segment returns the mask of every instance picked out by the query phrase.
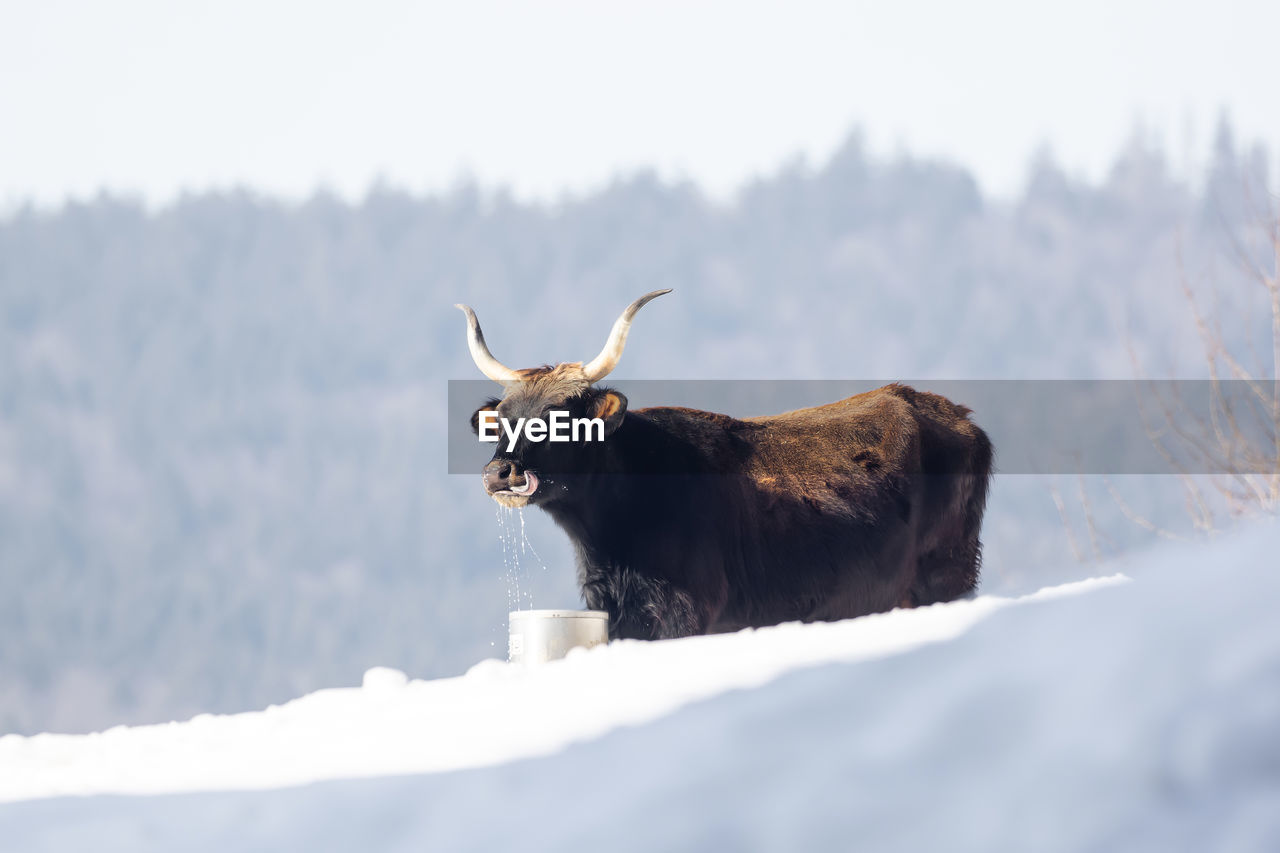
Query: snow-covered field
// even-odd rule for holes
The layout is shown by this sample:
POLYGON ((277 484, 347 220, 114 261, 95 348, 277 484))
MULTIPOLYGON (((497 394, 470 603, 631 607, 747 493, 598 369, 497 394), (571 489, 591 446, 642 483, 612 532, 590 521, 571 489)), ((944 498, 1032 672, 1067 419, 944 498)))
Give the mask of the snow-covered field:
POLYGON ((1113 577, 1053 588, 1021 599, 987 597, 936 608, 894 612, 846 622, 804 626, 797 623, 768 629, 654 644, 628 640, 574 653, 566 660, 533 671, 494 660, 483 662, 461 678, 408 682, 402 672, 379 668, 366 672, 363 688, 323 690, 266 711, 223 716, 202 715, 188 722, 114 729, 98 734, 0 737, 0 802, 71 794, 146 793, 279 787, 327 779, 457 770, 548 754, 623 726, 648 723, 686 704, 734 689, 757 687, 790 670, 813 664, 872 659, 955 637, 1002 608, 1117 582, 1113 577))
POLYGON ((1280 850, 1280 527, 1270 525, 1201 545, 1164 548, 1106 569, 1135 579, 1103 578, 1015 599, 988 597, 832 624, 798 625, 655 644, 613 643, 532 672, 486 661, 461 678, 410 682, 391 670, 371 670, 363 688, 321 691, 267 711, 94 734, 0 738, 0 850, 569 850, 992 850, 1280 850))

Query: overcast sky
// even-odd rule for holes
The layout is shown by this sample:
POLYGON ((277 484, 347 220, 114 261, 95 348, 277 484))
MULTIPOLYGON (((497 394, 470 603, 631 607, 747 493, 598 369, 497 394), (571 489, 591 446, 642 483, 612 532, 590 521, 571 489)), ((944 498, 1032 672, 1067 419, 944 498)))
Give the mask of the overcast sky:
POLYGON ((1030 154, 1046 142, 1067 167, 1085 176, 1100 177, 1139 120, 1164 142, 1176 169, 1203 155, 1220 111, 1226 109, 1242 136, 1261 138, 1280 151, 1280 4, 1274 0, 1197 2, 970 0, 963 2, 666 2, 662 0, 399 2, 176 2, 172 0, 0 0, 0 208, 29 199, 49 204, 109 187, 162 203, 184 190, 240 184, 298 198, 321 186, 358 198, 377 177, 418 190, 448 187, 465 173, 487 184, 510 183, 525 197, 596 187, 618 172, 652 165, 668 176, 690 177, 718 196, 800 152, 821 161, 856 124, 863 127, 873 151, 945 156, 970 166, 988 192, 1009 193, 1020 189, 1030 154))

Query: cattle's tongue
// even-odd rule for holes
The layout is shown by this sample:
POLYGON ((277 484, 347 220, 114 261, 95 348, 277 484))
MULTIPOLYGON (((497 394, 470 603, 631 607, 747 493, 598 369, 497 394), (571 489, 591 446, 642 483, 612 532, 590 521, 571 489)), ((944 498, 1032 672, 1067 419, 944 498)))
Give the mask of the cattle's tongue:
POLYGON ((539 483, 537 476, 531 472, 526 472, 525 476, 526 480, 524 485, 520 487, 511 487, 509 491, 523 495, 531 495, 537 490, 539 483))

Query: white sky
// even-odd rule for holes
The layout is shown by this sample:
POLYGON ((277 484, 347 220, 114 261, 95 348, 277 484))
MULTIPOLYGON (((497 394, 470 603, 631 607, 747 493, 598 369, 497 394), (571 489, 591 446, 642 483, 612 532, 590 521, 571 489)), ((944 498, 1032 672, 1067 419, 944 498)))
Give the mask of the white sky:
POLYGON ((377 176, 417 190, 449 187, 466 173, 486 184, 509 183, 524 197, 597 187, 618 171, 653 165, 665 175, 690 177, 718 196, 800 152, 821 161, 856 124, 864 127, 873 151, 945 156, 969 166, 987 190, 1010 194, 1021 187, 1030 153, 1046 142, 1070 170, 1101 177, 1139 120, 1165 142, 1175 168, 1184 169, 1205 151, 1220 110, 1227 110, 1241 136, 1280 142, 1280 1, 1165 2, 984 0, 765 3, 646 0, 454 0, 450 2, 208 2, 0 0, 0 209, 32 198, 43 206, 111 187, 161 203, 185 190, 241 184, 297 198, 321 185, 358 199, 377 176))

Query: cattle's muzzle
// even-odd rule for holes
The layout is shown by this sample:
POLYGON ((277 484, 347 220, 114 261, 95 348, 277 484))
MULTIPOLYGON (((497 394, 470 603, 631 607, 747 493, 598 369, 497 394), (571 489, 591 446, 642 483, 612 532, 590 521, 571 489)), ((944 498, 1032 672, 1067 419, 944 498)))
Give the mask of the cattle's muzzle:
POLYGON ((512 507, 521 507, 529 503, 539 486, 538 477, 532 471, 522 470, 517 462, 507 459, 494 459, 487 464, 483 471, 483 480, 487 493, 503 506, 512 507))

